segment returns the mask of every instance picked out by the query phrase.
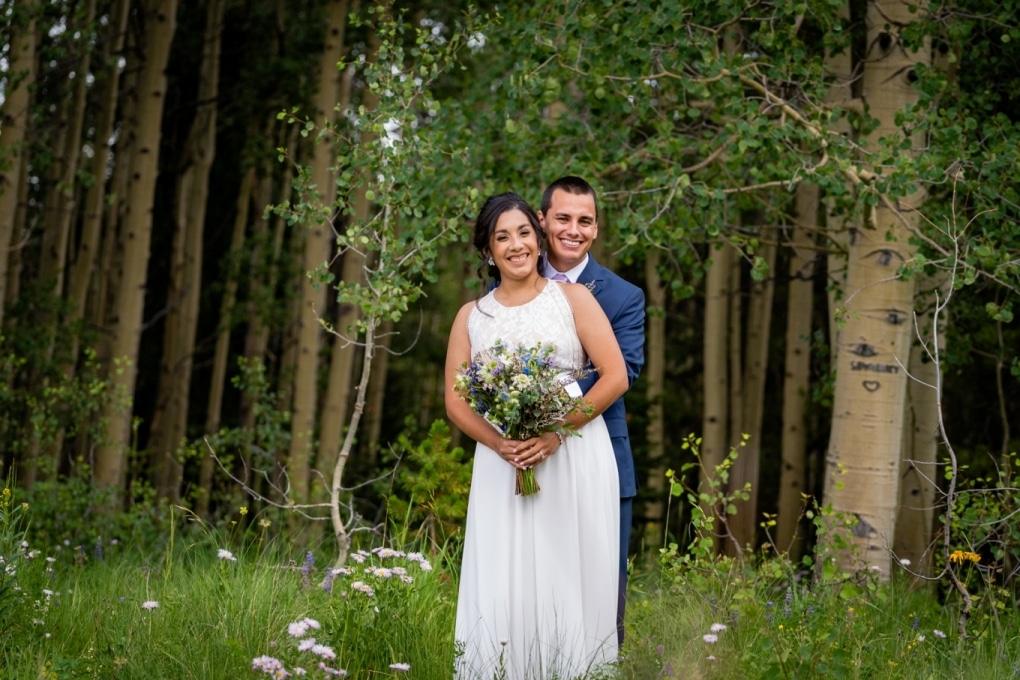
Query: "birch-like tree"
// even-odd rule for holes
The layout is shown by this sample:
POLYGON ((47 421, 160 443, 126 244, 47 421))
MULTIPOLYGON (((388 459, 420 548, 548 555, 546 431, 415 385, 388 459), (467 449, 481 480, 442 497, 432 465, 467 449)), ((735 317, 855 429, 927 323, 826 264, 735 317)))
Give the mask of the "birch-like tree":
POLYGON ((220 57, 226 0, 208 0, 203 41, 196 114, 186 140, 181 172, 178 176, 174 215, 175 225, 171 255, 171 265, 158 396, 150 436, 150 445, 154 458, 151 473, 155 487, 160 496, 178 501, 184 464, 179 457, 186 433, 190 389, 202 283, 202 269, 207 200, 209 196, 209 181, 216 150, 220 57))
POLYGON ((30 118, 31 94, 36 72, 36 53, 38 38, 36 31, 36 13, 41 4, 36 0, 27 0, 18 4, 11 18, 12 37, 8 60, 7 71, 4 75, 4 100, 0 110, 2 135, 0 135, 0 323, 2 323, 8 298, 7 284, 10 253, 19 246, 17 219, 18 206, 24 180, 27 132, 30 118))
POLYGON ((122 398, 111 401, 101 417, 108 425, 108 438, 96 450, 94 470, 96 482, 101 486, 118 490, 123 486, 126 469, 126 457, 132 441, 132 409, 123 405, 132 403, 138 368, 137 361, 141 334, 153 219, 152 214, 160 148, 160 135, 166 89, 166 66, 176 26, 177 0, 152 0, 139 5, 139 20, 144 22, 144 60, 137 84, 136 133, 130 156, 119 158, 117 162, 130 163, 130 175, 126 198, 127 211, 118 246, 120 250, 120 275, 112 311, 112 330, 110 382, 122 398))
MULTIPOLYGON (((912 337, 915 282, 899 275, 899 268, 912 259, 916 250, 910 239, 924 195, 922 187, 908 185, 894 194, 871 194, 865 205, 869 207, 850 235, 844 326, 840 332, 830 444, 826 462, 825 499, 835 513, 847 521, 849 550, 843 553, 846 567, 859 560, 889 574, 899 496, 900 461, 912 337)), ((925 6, 894 0, 870 0, 867 10, 868 50, 862 84, 868 112, 875 122, 868 137, 866 162, 878 174, 900 154, 919 154, 925 140, 919 135, 905 135, 895 119, 898 113, 919 99, 914 68, 931 62, 927 43, 914 50, 903 40, 902 31, 925 6)))

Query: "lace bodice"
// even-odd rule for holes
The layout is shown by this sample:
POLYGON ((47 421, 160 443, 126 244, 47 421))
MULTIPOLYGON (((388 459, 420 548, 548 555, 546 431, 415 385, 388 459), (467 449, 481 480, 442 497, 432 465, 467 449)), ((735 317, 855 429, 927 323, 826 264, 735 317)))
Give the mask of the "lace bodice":
POLYGON ((572 309, 561 285, 550 280, 536 298, 525 304, 513 307, 505 307, 496 300, 492 290, 471 310, 467 324, 472 356, 485 349, 492 347, 500 340, 511 347, 519 345, 532 346, 541 342, 555 345, 554 364, 562 369, 580 369, 588 362, 578 337, 572 309))

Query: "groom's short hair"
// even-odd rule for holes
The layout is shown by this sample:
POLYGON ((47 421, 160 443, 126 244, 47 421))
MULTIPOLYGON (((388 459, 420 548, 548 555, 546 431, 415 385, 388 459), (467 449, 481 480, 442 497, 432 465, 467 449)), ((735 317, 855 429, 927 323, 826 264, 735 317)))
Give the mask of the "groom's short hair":
POLYGON ((553 195, 556 190, 561 190, 574 195, 590 195, 595 205, 596 217, 597 222, 599 213, 597 195, 593 187, 585 179, 575 176, 564 176, 549 184, 543 194, 541 202, 541 210, 544 216, 547 214, 551 205, 553 195))

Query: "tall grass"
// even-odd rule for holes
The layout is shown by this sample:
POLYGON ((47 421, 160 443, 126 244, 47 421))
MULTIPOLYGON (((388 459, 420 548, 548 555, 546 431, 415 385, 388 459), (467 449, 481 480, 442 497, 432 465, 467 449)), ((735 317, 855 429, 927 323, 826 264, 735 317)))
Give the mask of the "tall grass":
MULTIPOLYGON (((352 678, 450 679, 456 651, 453 638, 456 592, 455 555, 417 555, 409 545, 358 551, 341 572, 334 573, 320 556, 288 553, 280 540, 258 539, 242 544, 235 535, 202 526, 169 537, 154 555, 112 541, 81 548, 72 545, 30 546, 17 528, 20 505, 9 499, 0 510, 0 540, 5 564, 0 586, 0 678, 226 679, 267 677, 252 662, 265 656, 277 660, 287 672, 321 678, 342 669, 352 678)), ((682 678, 954 678, 983 679, 1020 677, 1020 617, 1013 607, 971 617, 971 638, 961 639, 955 632, 956 601, 897 573, 884 582, 870 572, 828 582, 797 573, 780 558, 744 565, 729 559, 685 560, 668 550, 636 569, 632 577, 626 639, 618 674, 621 679, 682 678)))

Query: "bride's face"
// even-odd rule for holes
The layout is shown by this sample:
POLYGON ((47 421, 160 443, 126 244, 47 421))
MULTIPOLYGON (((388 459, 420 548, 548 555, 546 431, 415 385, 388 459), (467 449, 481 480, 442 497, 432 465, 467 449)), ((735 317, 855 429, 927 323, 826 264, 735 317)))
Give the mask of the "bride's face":
POLYGON ((536 271, 539 254, 539 242, 535 229, 522 211, 514 209, 500 215, 490 237, 489 248, 491 255, 503 279, 524 277, 536 271))

